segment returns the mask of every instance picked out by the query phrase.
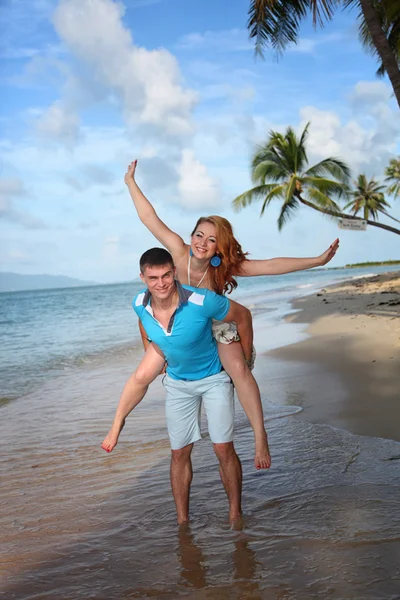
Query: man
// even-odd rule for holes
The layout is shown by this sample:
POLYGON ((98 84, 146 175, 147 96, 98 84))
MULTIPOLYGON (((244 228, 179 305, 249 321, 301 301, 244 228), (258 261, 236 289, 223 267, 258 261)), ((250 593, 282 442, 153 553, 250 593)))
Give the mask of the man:
MULTIPOLYGON (((175 269, 171 255, 164 249, 154 247, 143 254, 140 260, 141 278, 148 288, 137 295, 132 304, 148 336, 161 351, 159 358, 160 371, 165 358, 167 362, 167 373, 165 377, 167 426, 171 444, 171 483, 179 524, 187 523, 189 516, 189 498, 192 475, 191 454, 194 442, 200 439, 200 409, 202 400, 207 414, 208 428, 215 452, 220 464, 220 475, 229 500, 229 517, 231 524, 240 517, 242 476, 241 465, 233 445, 234 407, 233 387, 229 377, 223 370, 218 356, 217 345, 212 335, 211 326, 212 319, 236 322, 242 345, 246 354, 251 355, 252 341, 251 317, 248 310, 223 296, 206 290, 181 285, 175 278, 175 269)), ((117 412, 120 424, 141 398, 128 405, 122 394, 117 412)))

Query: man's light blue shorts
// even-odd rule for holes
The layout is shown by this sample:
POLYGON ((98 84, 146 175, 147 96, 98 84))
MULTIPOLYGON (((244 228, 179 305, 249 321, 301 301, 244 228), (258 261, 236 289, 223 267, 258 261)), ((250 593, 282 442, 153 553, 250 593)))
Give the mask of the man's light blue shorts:
POLYGON ((166 415, 168 431, 172 450, 178 450, 196 441, 201 439, 200 421, 201 405, 203 401, 207 417, 209 434, 213 443, 225 443, 233 441, 234 417, 234 399, 233 386, 227 372, 223 371, 215 375, 195 381, 176 380, 166 375, 163 381, 166 392, 166 415))

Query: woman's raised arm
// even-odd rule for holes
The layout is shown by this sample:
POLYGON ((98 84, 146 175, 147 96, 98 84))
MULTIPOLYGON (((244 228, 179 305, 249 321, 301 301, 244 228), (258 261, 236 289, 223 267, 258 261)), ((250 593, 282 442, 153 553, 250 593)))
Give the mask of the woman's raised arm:
POLYGON ((278 275, 325 265, 334 257, 339 246, 339 239, 336 239, 324 253, 317 257, 305 258, 291 258, 287 257, 259 260, 246 260, 241 263, 239 271, 236 274, 240 276, 247 276, 278 275))
POLYGON ((152 205, 139 188, 135 180, 135 172, 138 160, 134 160, 129 166, 124 179, 129 191, 139 217, 142 222, 164 247, 168 249, 174 257, 185 252, 186 247, 184 241, 180 236, 168 228, 162 220, 158 216, 152 205))

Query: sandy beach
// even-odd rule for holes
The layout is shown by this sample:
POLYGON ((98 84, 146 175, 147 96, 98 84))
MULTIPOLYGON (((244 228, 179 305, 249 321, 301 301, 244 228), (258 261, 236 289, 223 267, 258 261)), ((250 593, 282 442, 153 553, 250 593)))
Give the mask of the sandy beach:
POLYGON ((310 337, 304 341, 274 350, 269 354, 276 358, 306 364, 311 370, 310 377, 296 377, 297 369, 290 375, 291 394, 296 397, 296 401, 304 410, 296 417, 312 423, 322 423, 345 429, 356 434, 400 440, 400 274, 395 272, 347 281, 341 284, 327 287, 315 294, 295 300, 292 306, 299 311, 288 316, 287 321, 297 323, 310 323, 306 330, 310 337), (330 385, 327 380, 321 385, 321 372, 327 372, 337 376, 337 387, 330 385))
MULTIPOLYGON (((111 421, 120 390, 143 353, 139 343, 108 348, 96 355, 88 344, 86 360, 69 360, 68 367, 46 377, 28 392, 2 406, 4 452, 0 455, 0 476, 3 486, 0 559, 1 595, 8 600, 76 599, 117 600, 140 598, 211 600, 344 600, 391 600, 397 597, 400 574, 400 522, 399 421, 399 275, 386 274, 366 279, 356 279, 294 301, 297 311, 288 317, 296 326, 281 323, 288 303, 274 292, 262 291, 253 313, 258 351, 255 372, 261 391, 272 456, 272 469, 258 473, 253 466, 253 433, 237 401, 234 443, 243 465, 243 531, 231 531, 227 520, 227 499, 219 478, 218 465, 203 421, 204 439, 195 444, 190 529, 178 530, 169 479, 170 452, 165 423, 163 387, 159 378, 128 420, 116 449, 109 455, 99 448, 111 421), (290 345, 266 354, 261 351, 263 340, 279 343, 290 339, 290 345), (290 335, 308 322, 307 340, 290 335), (273 304, 283 312, 268 310, 273 304)), ((69 332, 71 328, 71 306, 76 306, 76 344, 80 349, 86 340, 102 343, 96 332, 104 332, 104 317, 111 306, 117 306, 122 293, 130 298, 129 287, 65 291, 69 332), (90 314, 82 313, 82 306, 90 307, 90 314)), ((21 313, 32 307, 32 318, 37 318, 38 306, 52 306, 37 322, 35 340, 54 313, 60 323, 60 297, 54 291, 37 302, 37 294, 21 296, 21 313)), ((301 294, 313 276, 295 280, 301 294)), ((131 315, 120 311, 121 331, 131 315)))

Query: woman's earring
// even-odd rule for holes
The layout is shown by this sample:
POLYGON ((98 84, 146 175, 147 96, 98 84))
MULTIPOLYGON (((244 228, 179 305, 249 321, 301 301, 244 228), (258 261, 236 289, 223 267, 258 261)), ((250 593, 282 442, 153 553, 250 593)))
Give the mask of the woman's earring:
POLYGON ((211 258, 210 262, 213 267, 217 267, 220 266, 221 262, 221 258, 216 254, 211 258))
POLYGON ((193 252, 191 246, 190 249, 189 254, 191 258, 193 256, 193 252))

